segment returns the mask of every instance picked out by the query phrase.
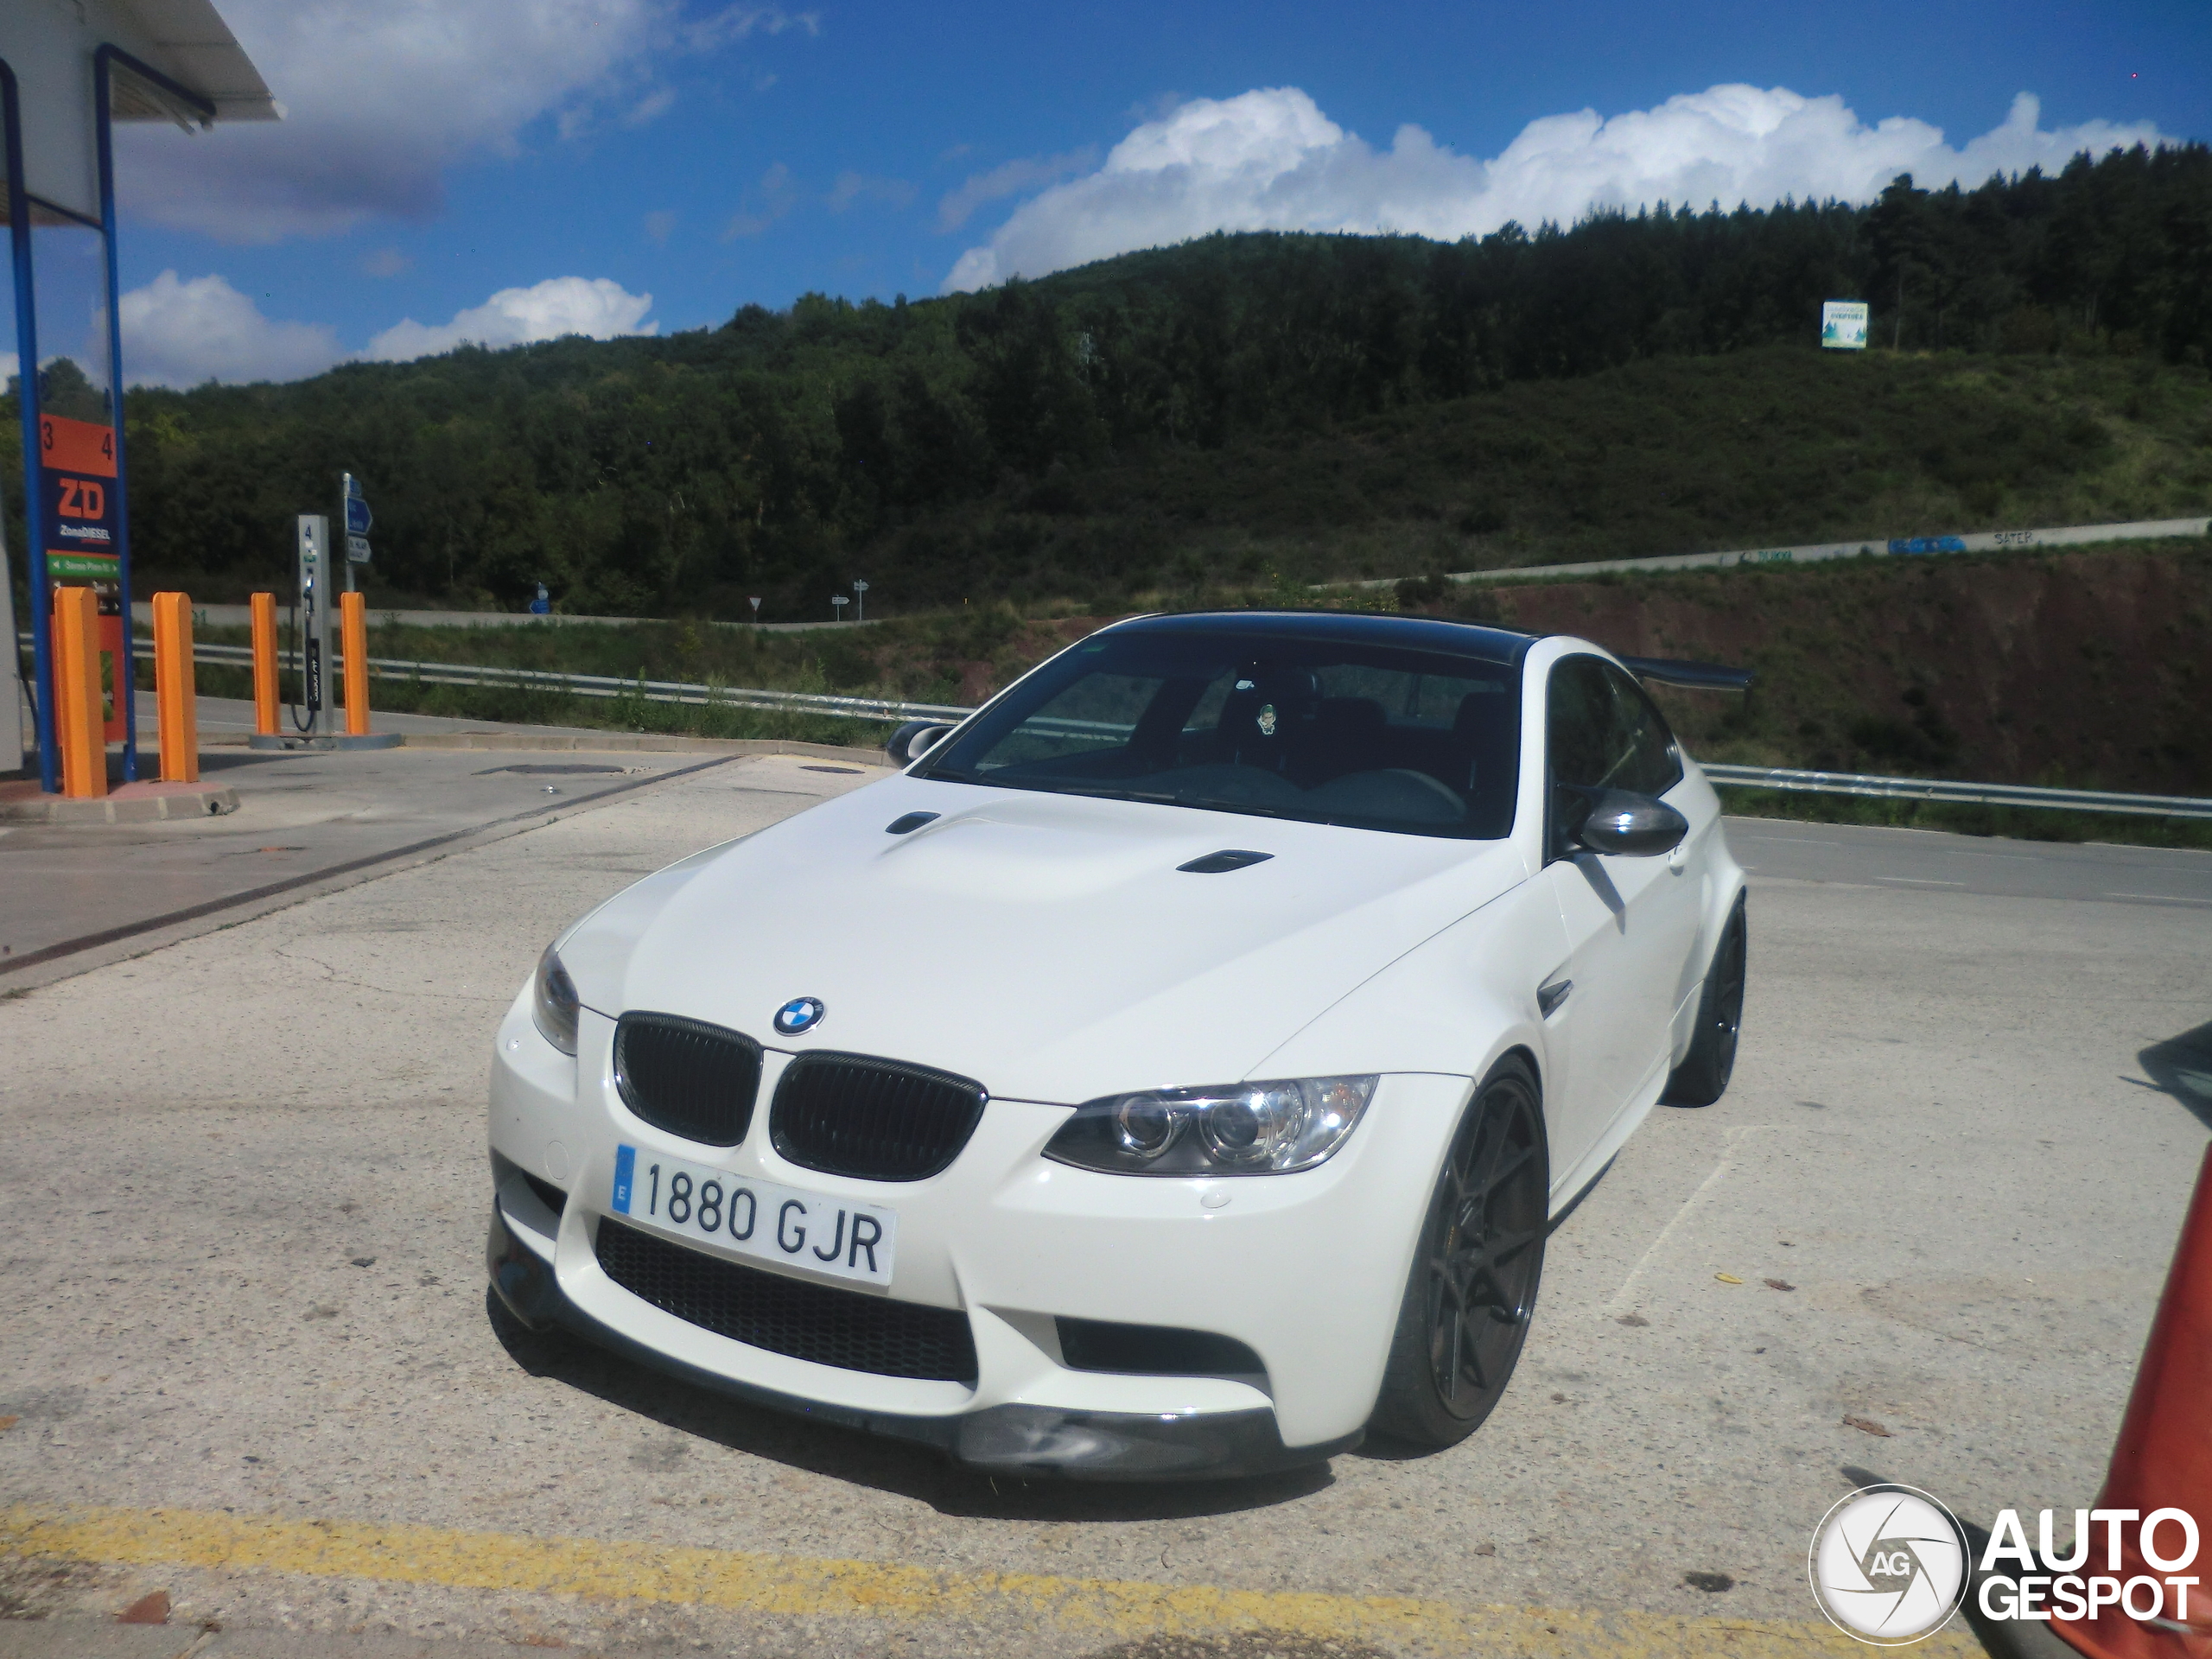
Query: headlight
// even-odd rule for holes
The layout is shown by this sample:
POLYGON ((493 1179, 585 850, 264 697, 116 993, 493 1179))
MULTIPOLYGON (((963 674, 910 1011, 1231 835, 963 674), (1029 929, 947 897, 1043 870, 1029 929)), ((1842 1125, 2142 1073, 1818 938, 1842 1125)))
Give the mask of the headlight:
POLYGON ((1046 1156, 1070 1165, 1112 1173, 1173 1176, 1275 1173, 1310 1168, 1328 1158, 1349 1135, 1375 1090, 1377 1077, 1362 1076, 1253 1082, 1216 1087, 1155 1090, 1105 1097, 1079 1106, 1045 1147, 1046 1156))
POLYGON ((575 985, 554 947, 549 946, 539 959, 533 982, 532 1018, 537 1030, 555 1047, 571 1057, 576 1053, 580 1000, 575 985))

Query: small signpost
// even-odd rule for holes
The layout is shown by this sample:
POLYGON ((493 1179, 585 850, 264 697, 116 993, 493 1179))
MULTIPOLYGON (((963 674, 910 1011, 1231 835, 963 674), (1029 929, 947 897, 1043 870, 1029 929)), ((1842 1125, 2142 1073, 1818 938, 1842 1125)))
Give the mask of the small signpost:
POLYGON ((762 600, 761 596, 749 596, 749 602, 752 611, 753 620, 757 626, 762 600))
POLYGON ((536 593, 528 607, 530 614, 542 616, 550 614, 550 594, 544 583, 539 582, 536 586, 536 593))
POLYGON ((843 608, 851 601, 842 595, 832 595, 830 601, 833 607, 833 620, 842 620, 843 608))
POLYGON ((1869 323, 1869 305, 1864 302, 1827 301, 1823 305, 1821 345, 1824 349, 1844 350, 1865 350, 1867 345, 1869 323))
POLYGON ((355 592, 355 566, 372 563, 372 548, 366 534, 373 524, 372 514, 354 475, 349 472, 342 474, 341 515, 346 534, 346 592, 355 592))
POLYGON ((865 594, 870 585, 866 580, 855 578, 851 584, 857 601, 855 620, 865 622, 865 594))

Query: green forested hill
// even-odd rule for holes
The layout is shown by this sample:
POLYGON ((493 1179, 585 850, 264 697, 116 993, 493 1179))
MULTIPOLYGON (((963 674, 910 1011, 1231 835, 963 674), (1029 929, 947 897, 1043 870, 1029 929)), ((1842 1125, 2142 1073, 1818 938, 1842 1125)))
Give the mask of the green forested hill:
POLYGON ((2212 152, 2197 144, 1933 194, 1898 182, 1872 207, 1641 213, 1442 245, 1411 238, 1255 235, 1213 238, 972 296, 886 305, 805 297, 783 314, 746 306, 721 327, 664 337, 459 353, 407 365, 352 365, 299 385, 131 393, 132 543, 142 574, 217 600, 276 578, 288 561, 293 514, 327 508, 340 470, 362 475, 378 509, 376 587, 388 597, 518 607, 541 579, 572 612, 746 614, 744 594, 765 595, 764 620, 816 615, 858 575, 880 613, 993 599, 1066 599, 1106 609, 1142 593, 1798 540, 2200 512, 2212 488, 2212 152), (1813 348, 1821 300, 1868 297, 1881 348, 1854 359, 1813 348))

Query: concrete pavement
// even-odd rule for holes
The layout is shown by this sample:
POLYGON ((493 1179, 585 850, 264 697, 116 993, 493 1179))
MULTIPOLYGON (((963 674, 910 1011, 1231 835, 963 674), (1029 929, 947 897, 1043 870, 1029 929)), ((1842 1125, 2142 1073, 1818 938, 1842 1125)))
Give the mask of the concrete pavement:
MULTIPOLYGON (((790 747, 819 766, 864 765, 872 753, 756 741, 712 741, 543 726, 506 732, 476 722, 412 715, 405 748, 354 752, 265 752, 217 744, 201 751, 201 784, 231 790, 238 809, 219 817, 111 824, 0 823, 0 990, 42 982, 296 899, 301 893, 378 872, 395 860, 429 857, 632 791, 652 779, 686 774, 748 753, 790 747)), ((251 728, 251 705, 238 704, 245 731, 251 728)))
POLYGON ((1999 1509, 2086 1506, 2096 1490, 2212 1109, 2207 1000, 2212 860, 1740 821, 1731 833, 1753 874, 1751 993, 1736 1084, 1716 1108, 1656 1113, 1554 1240, 1527 1357, 1497 1415, 1462 1447, 1422 1459, 1369 1452, 1278 1480, 1170 1489, 991 1484, 908 1449, 747 1410, 488 1318, 481 1287, 484 1045, 538 949, 568 918, 639 873, 870 778, 759 756, 651 786, 555 822, 0 1001, 0 1268, 16 1317, 1 1363, 0 1592, 34 1622, 0 1622, 0 1653, 293 1652, 365 1659, 502 1642, 617 1652, 1195 1656, 1858 1651, 1820 1623, 1802 1578, 1811 1526, 1862 1471, 1926 1487, 1980 1526, 1999 1509), (105 1621, 156 1589, 170 1598, 169 1638, 105 1621), (2018 853, 2028 874, 1963 857, 2018 853))

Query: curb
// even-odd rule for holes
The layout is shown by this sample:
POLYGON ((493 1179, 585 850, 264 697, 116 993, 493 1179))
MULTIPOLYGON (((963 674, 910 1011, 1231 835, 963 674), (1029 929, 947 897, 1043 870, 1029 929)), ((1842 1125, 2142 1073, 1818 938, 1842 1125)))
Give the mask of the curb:
MULTIPOLYGON (((709 753, 714 754, 803 754, 811 758, 849 760, 857 757, 868 764, 891 764, 882 748, 776 740, 720 740, 671 734, 619 733, 553 734, 488 730, 480 732, 400 734, 396 747, 427 750, 709 753)), ((262 748, 246 734, 202 734, 201 749, 262 748)))
POLYGON ((890 764, 883 749, 767 739, 722 740, 666 734, 610 733, 575 735, 487 731, 449 734, 407 734, 403 746, 419 749, 632 753, 676 753, 735 755, 752 754, 796 754, 830 760, 863 759, 874 764, 890 764))
POLYGON ((252 734, 247 738, 247 747, 257 750, 277 751, 318 751, 384 750, 403 746, 404 735, 393 733, 357 734, 252 734))
POLYGON ((60 825, 136 823, 203 818, 236 812, 238 799, 230 786, 219 785, 124 785, 103 798, 79 798, 37 794, 10 799, 0 798, 0 822, 60 825))

